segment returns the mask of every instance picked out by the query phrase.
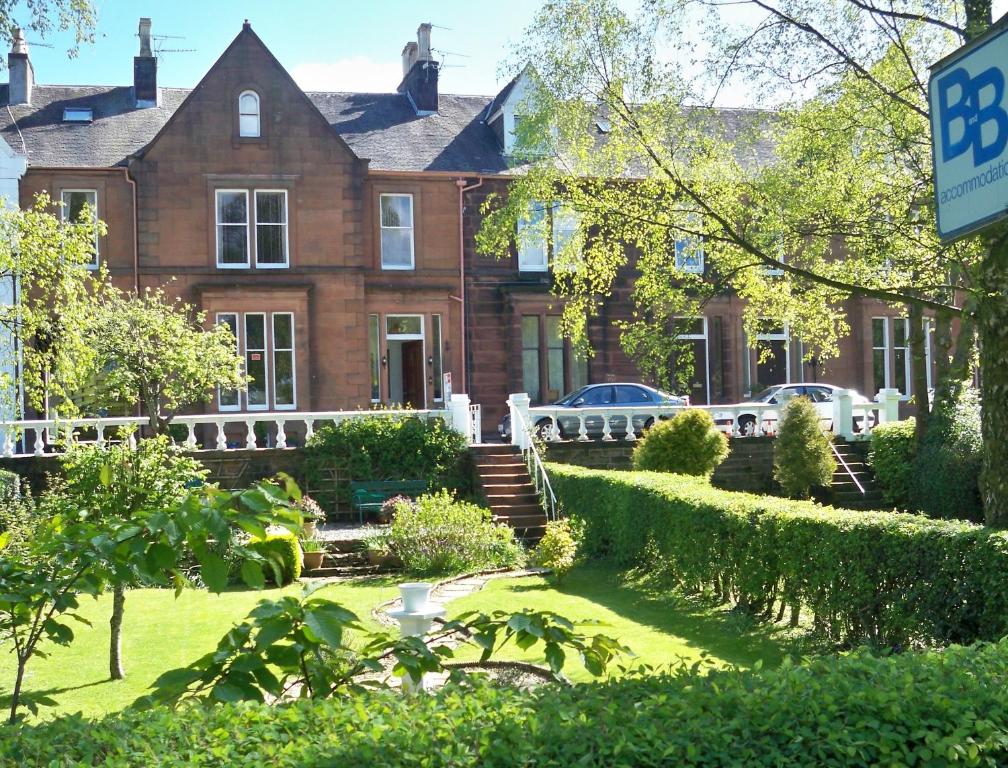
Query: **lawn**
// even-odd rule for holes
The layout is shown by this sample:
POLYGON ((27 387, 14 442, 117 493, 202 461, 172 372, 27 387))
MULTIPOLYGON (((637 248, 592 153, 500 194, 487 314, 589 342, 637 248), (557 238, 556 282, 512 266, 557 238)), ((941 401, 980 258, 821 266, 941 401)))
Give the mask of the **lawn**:
MULTIPOLYGON (((146 692, 153 681, 163 672, 189 663, 211 650, 231 626, 245 617, 259 600, 274 598, 283 593, 297 594, 300 587, 289 587, 284 590, 235 590, 216 595, 197 589, 185 590, 177 600, 171 590, 151 589, 134 590, 127 593, 123 637, 123 655, 126 677, 123 681, 110 681, 108 673, 109 620, 111 609, 111 595, 106 595, 96 600, 84 599, 81 614, 92 623, 91 627, 74 623, 75 639, 69 647, 47 647, 50 657, 31 661, 26 676, 26 689, 33 692, 44 691, 58 702, 58 706, 41 710, 41 716, 81 711, 91 716, 121 709, 146 692)), ((360 582, 347 582, 327 587, 319 593, 342 603, 356 613, 367 626, 376 627, 370 613, 374 605, 398 595, 392 579, 379 579, 360 582)), ((14 667, 12 655, 0 656, 0 691, 8 694, 13 683, 14 667)), ((9 695, 0 700, 9 704, 9 695)))
MULTIPOLYGON (((464 611, 518 610, 522 608, 554 612, 577 622, 588 622, 578 628, 585 634, 604 634, 614 637, 630 648, 637 657, 623 662, 629 666, 644 664, 659 668, 683 661, 692 663, 704 658, 718 666, 750 667, 759 662, 765 667, 777 666, 794 649, 784 630, 754 624, 724 609, 703 606, 670 590, 649 586, 646 581, 631 579, 624 572, 593 563, 571 571, 559 587, 541 577, 491 580, 482 591, 449 603, 449 615, 453 617, 464 611)), ((512 645, 506 647, 496 658, 519 659, 545 664, 543 654, 535 647, 524 653, 512 645)), ((592 676, 573 659, 564 672, 573 680, 589 680, 592 676)))

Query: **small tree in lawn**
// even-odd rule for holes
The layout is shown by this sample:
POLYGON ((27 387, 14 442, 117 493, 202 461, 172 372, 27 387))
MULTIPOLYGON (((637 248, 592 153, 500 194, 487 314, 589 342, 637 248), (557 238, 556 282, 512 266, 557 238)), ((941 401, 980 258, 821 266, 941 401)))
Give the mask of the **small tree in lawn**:
MULTIPOLYGON (((94 519, 111 518, 122 521, 143 520, 178 506, 187 493, 187 485, 203 479, 207 474, 199 461, 183 453, 163 435, 140 441, 135 450, 125 441, 103 447, 73 445, 62 460, 66 480, 56 482, 51 495, 59 498, 62 505, 68 508, 85 508, 94 519)), ((125 560, 111 566, 113 597, 110 631, 109 669, 111 679, 123 679, 124 673, 121 652, 121 636, 127 586, 139 583, 142 575, 131 561, 125 560)))
POLYGON ((142 294, 128 294, 109 286, 103 293, 96 311, 88 323, 87 337, 95 352, 96 374, 101 373, 109 397, 132 405, 139 403, 148 419, 151 429, 159 434, 165 433, 172 418, 185 407, 201 401, 218 387, 222 389, 239 389, 247 384, 234 336, 229 328, 220 324, 207 331, 203 325, 206 315, 180 300, 168 301, 162 289, 147 290, 142 294))
POLYGON ((798 397, 787 403, 783 410, 778 427, 778 433, 774 449, 774 476, 789 497, 807 499, 812 488, 829 485, 837 466, 831 448, 831 436, 823 432, 815 406, 806 397, 798 397))

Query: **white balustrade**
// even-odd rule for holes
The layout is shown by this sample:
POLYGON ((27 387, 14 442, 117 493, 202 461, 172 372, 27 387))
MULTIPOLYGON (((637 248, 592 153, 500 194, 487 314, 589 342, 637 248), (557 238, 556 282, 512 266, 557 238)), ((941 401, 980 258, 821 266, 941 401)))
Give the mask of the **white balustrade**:
MULTIPOLYGON (((191 450, 202 450, 197 430, 201 429, 205 448, 222 450, 266 448, 256 438, 256 428, 270 430, 275 434, 274 445, 279 449, 290 448, 292 426, 303 425, 303 437, 305 441, 314 434, 319 424, 329 422, 336 424, 346 420, 383 416, 398 418, 418 417, 425 420, 439 418, 452 425, 452 412, 445 410, 395 410, 391 411, 359 411, 279 412, 185 415, 175 417, 171 423, 185 428, 186 435, 180 444, 191 450), (228 426, 233 429, 233 439, 244 433, 243 445, 228 445, 228 426)), ((2 455, 6 457, 64 452, 68 443, 90 441, 102 447, 118 439, 119 430, 124 427, 132 428, 126 440, 128 445, 136 447, 136 430, 145 427, 149 421, 143 417, 96 418, 2 421, 0 427, 3 432, 2 455)), ((480 438, 480 428, 473 413, 479 414, 479 406, 470 406, 466 396, 465 417, 466 434, 475 439, 480 438)))

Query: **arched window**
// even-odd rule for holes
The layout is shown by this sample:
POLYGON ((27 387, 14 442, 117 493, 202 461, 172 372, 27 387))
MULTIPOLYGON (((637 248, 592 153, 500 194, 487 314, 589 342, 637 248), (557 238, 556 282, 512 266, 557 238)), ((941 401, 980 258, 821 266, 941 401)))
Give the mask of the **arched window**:
POLYGON ((240 94, 238 101, 239 111, 239 136, 244 137, 260 137, 260 104, 258 94, 253 91, 245 91, 240 94))

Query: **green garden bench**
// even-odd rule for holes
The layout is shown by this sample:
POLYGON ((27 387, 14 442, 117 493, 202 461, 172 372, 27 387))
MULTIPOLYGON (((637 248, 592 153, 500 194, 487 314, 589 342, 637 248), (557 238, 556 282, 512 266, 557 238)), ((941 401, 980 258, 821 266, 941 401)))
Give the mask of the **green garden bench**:
POLYGON ((359 512, 359 522, 363 525, 366 513, 379 511, 387 500, 396 496, 403 496, 414 497, 421 494, 427 490, 428 485, 426 481, 418 480, 389 480, 383 481, 351 482, 350 487, 353 508, 359 512))

